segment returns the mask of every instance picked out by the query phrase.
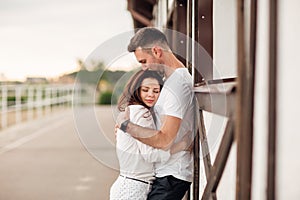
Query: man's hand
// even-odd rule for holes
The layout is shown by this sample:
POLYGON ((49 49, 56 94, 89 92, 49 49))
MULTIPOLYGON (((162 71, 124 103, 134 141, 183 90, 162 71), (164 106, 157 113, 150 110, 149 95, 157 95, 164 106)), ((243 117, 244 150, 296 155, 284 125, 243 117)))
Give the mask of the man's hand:
POLYGON ((191 131, 188 131, 185 135, 182 140, 183 141, 185 145, 185 149, 183 150, 188 151, 191 153, 193 152, 194 143, 192 138, 191 131))
POLYGON ((170 153, 172 154, 182 151, 189 151, 191 154, 193 150, 193 141, 191 137, 191 131, 188 131, 182 139, 178 142, 172 145, 170 153))

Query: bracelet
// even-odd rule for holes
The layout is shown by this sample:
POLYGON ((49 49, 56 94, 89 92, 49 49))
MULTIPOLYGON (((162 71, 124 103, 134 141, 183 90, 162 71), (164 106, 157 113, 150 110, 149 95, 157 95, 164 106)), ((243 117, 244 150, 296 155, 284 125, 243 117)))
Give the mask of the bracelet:
POLYGON ((121 131, 126 132, 127 127, 129 122, 131 121, 129 120, 124 121, 121 125, 120 130, 123 130, 121 131))

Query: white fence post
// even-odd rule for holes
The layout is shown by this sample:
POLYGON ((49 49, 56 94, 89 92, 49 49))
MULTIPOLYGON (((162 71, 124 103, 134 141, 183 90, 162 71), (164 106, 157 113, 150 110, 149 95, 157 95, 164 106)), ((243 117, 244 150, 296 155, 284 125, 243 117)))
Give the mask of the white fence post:
POLYGON ((15 89, 15 121, 16 119, 15 123, 20 123, 22 120, 22 107, 21 103, 22 104, 21 100, 22 92, 22 88, 21 86, 17 86, 15 89))
POLYGON ((45 98, 44 102, 45 108, 45 113, 47 114, 51 112, 51 89, 50 87, 46 87, 45 90, 45 98))
POLYGON ((6 128, 7 126, 7 86, 5 85, 4 84, 1 88, 2 103, 1 104, 1 126, 2 128, 6 128))
POLYGON ((39 119, 42 115, 42 88, 40 85, 38 88, 37 86, 36 95, 35 105, 37 112, 37 116, 39 119))
POLYGON ((59 100, 61 105, 59 106, 63 108, 64 106, 64 88, 63 87, 61 88, 60 86, 59 91, 59 100))
POLYGON ((53 110, 52 106, 54 103, 54 88, 52 85, 50 91, 51 91, 50 94, 50 104, 51 112, 53 110))
POLYGON ((31 120, 33 117, 33 102, 34 92, 34 88, 31 86, 29 86, 27 90, 27 120, 31 120))

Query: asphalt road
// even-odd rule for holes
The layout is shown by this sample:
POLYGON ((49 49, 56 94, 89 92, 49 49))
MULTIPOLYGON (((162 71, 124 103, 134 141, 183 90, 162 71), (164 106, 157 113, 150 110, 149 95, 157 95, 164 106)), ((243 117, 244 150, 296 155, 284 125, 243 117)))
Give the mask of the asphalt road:
POLYGON ((117 164, 114 146, 114 133, 113 135, 114 123, 111 106, 106 107, 84 108, 79 112, 74 114, 73 109, 62 110, 43 118, 22 124, 0 131, 0 200, 78 200, 104 200, 109 198, 109 190, 111 185, 118 175, 117 164), (95 124, 96 121, 101 133, 95 138, 90 138, 85 134, 85 130, 98 131, 93 128, 91 123, 95 124), (94 112, 96 120, 90 118, 89 114, 91 110, 94 112), (94 142, 89 144, 89 140, 94 142))

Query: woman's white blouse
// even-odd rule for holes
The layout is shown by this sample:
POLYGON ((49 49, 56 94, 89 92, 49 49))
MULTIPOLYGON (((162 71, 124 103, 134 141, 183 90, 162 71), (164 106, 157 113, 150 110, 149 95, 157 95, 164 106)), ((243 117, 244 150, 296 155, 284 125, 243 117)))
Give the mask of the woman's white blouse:
MULTIPOLYGON (((143 180, 149 181, 153 180, 155 175, 154 168, 154 162, 163 162, 167 161, 170 157, 170 152, 157 149, 142 143, 128 134, 129 133, 125 133, 119 129, 117 132, 117 141, 116 146, 117 154, 119 161, 120 168, 120 172, 122 175, 143 180)), ((135 124, 153 129, 156 129, 155 126, 154 120, 149 110, 144 107, 140 105, 129 105, 130 113, 130 121, 135 124)))

